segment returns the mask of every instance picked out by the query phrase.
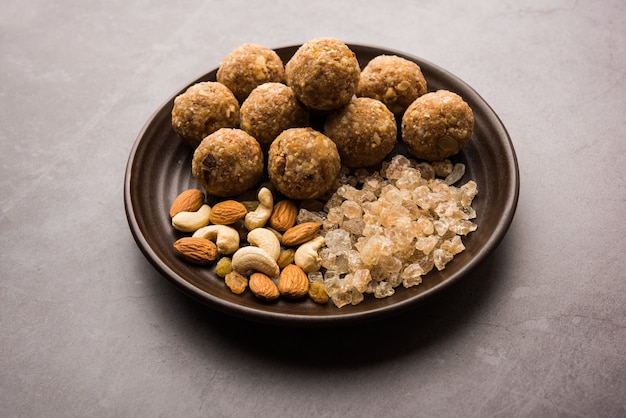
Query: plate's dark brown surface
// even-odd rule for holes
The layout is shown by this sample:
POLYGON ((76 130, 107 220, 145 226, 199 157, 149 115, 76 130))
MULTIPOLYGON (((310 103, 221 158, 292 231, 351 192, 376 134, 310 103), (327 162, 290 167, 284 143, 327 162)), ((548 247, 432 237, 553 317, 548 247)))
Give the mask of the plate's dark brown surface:
MULTIPOLYGON (((479 193, 473 205, 477 212, 478 230, 463 238, 467 250, 456 256, 441 273, 435 270, 426 275, 421 285, 408 289, 398 288, 392 297, 377 300, 370 294, 359 305, 337 308, 331 303, 320 305, 309 300, 291 301, 281 299, 274 303, 262 303, 248 291, 241 295, 233 294, 211 268, 194 266, 176 256, 172 247, 173 242, 184 235, 172 229, 169 216, 169 208, 174 198, 185 189, 198 186, 191 174, 192 150, 179 139, 171 128, 171 112, 174 98, 189 86, 201 81, 215 81, 216 68, 174 94, 148 121, 139 135, 131 152, 126 171, 124 196, 126 212, 131 231, 140 249, 157 270, 184 292, 214 308, 239 317, 270 323, 303 326, 327 326, 353 323, 394 314, 420 303, 428 296, 445 289, 450 284, 464 277, 494 250, 507 232, 513 218, 519 196, 519 172, 515 152, 509 136, 501 121, 488 104, 467 84, 449 72, 427 61, 393 50, 350 44, 350 48, 355 52, 362 68, 374 57, 383 54, 395 54, 415 62, 420 66, 428 84, 428 91, 447 89, 460 95, 472 107, 475 118, 475 127, 472 140, 453 161, 466 164, 465 176, 457 185, 472 180, 477 181, 479 193)), ((285 64, 298 47, 298 45, 275 49, 285 64)))

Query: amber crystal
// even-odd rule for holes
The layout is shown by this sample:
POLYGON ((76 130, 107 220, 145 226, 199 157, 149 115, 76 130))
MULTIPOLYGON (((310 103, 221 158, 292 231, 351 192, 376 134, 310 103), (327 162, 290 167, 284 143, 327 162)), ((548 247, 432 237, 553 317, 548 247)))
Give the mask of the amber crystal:
POLYGON ((335 306, 355 305, 362 301, 366 292, 379 299, 393 295, 397 286, 412 287, 422 283, 423 277, 434 268, 441 270, 458 254, 465 249, 462 238, 476 229, 477 225, 471 221, 477 216, 471 202, 477 194, 477 184, 471 180, 458 187, 452 185, 461 180, 465 172, 465 166, 447 161, 430 164, 413 160, 399 155, 384 163, 380 171, 368 172, 362 169, 352 174, 342 171, 336 192, 328 199, 323 212, 300 211, 299 221, 314 219, 322 224, 321 234, 325 236, 326 245, 319 252, 322 262, 322 274, 318 277, 335 306))

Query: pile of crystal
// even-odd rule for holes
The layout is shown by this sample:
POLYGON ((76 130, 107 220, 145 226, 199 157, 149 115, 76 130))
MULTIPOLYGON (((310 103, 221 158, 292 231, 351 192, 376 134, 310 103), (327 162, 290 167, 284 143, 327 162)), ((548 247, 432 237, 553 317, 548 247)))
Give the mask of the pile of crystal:
POLYGON ((477 193, 477 184, 471 180, 459 187, 452 186, 464 176, 465 166, 447 161, 430 164, 422 162, 418 163, 399 154, 389 162, 384 163, 381 170, 371 173, 361 169, 350 175, 344 172, 336 191, 326 203, 324 212, 316 213, 303 210, 299 213, 300 220, 316 220, 322 223, 322 234, 325 238, 325 246, 318 251, 323 264, 321 271, 308 275, 311 281, 322 282, 327 293, 336 306, 355 305, 363 301, 366 293, 378 298, 392 296, 399 285, 409 288, 420 284, 423 276, 435 268, 442 270, 454 257, 465 249, 461 237, 475 231, 478 226, 471 221, 477 217, 472 202, 477 193))

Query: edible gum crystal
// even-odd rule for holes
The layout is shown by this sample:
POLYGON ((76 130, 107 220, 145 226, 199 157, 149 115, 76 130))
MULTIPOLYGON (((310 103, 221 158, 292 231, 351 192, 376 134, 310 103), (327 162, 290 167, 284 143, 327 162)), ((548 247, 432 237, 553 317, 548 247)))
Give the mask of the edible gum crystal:
POLYGON ((477 212, 470 206, 478 192, 476 183, 471 180, 459 187, 452 186, 465 174, 465 166, 447 161, 432 164, 418 163, 398 154, 389 162, 384 162, 380 171, 368 172, 362 169, 357 170, 354 175, 344 172, 340 175, 341 182, 324 207, 325 212, 299 211, 298 222, 320 222, 323 226, 321 232, 327 244, 319 251, 323 268, 320 275, 313 276, 316 281, 323 281, 325 290, 336 306, 356 305, 362 301, 365 293, 371 293, 376 298, 390 297, 398 286, 413 287, 422 283, 422 277, 435 268, 442 270, 454 257, 465 249, 461 237, 475 231, 478 226, 472 222, 477 212))

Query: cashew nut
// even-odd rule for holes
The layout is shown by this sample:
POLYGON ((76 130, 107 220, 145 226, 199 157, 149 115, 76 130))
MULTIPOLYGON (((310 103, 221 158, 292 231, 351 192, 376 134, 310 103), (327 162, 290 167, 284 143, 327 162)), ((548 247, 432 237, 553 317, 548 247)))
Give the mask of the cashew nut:
POLYGON ((252 245, 264 249, 274 260, 278 260, 280 253, 280 243, 278 239, 274 233, 270 230, 266 228, 257 228, 250 231, 247 236, 247 241, 252 245))
POLYGON ((264 250, 258 247, 252 246, 245 246, 235 252, 232 257, 232 268, 239 273, 243 274, 248 271, 255 271, 263 273, 270 277, 277 277, 280 272, 278 265, 274 259, 264 250))
POLYGON ((295 252, 294 259, 295 264, 307 273, 318 271, 321 266, 322 260, 318 253, 319 248, 323 246, 325 242, 324 237, 318 235, 317 237, 299 246, 295 252))
POLYGON ((216 242, 218 254, 233 254, 239 247, 240 239, 239 232, 234 228, 224 225, 208 225, 199 229, 194 232, 193 237, 200 237, 216 242))
POLYGON ((256 228, 263 227, 268 220, 273 210, 273 196, 270 190, 263 186, 258 193, 259 206, 253 211, 247 213, 244 223, 247 229, 251 231, 256 228))
POLYGON ((176 214, 172 219, 172 226, 176 229, 182 232, 193 232, 205 226, 209 223, 209 219, 211 208, 209 205, 204 204, 196 212, 183 211, 176 214))

